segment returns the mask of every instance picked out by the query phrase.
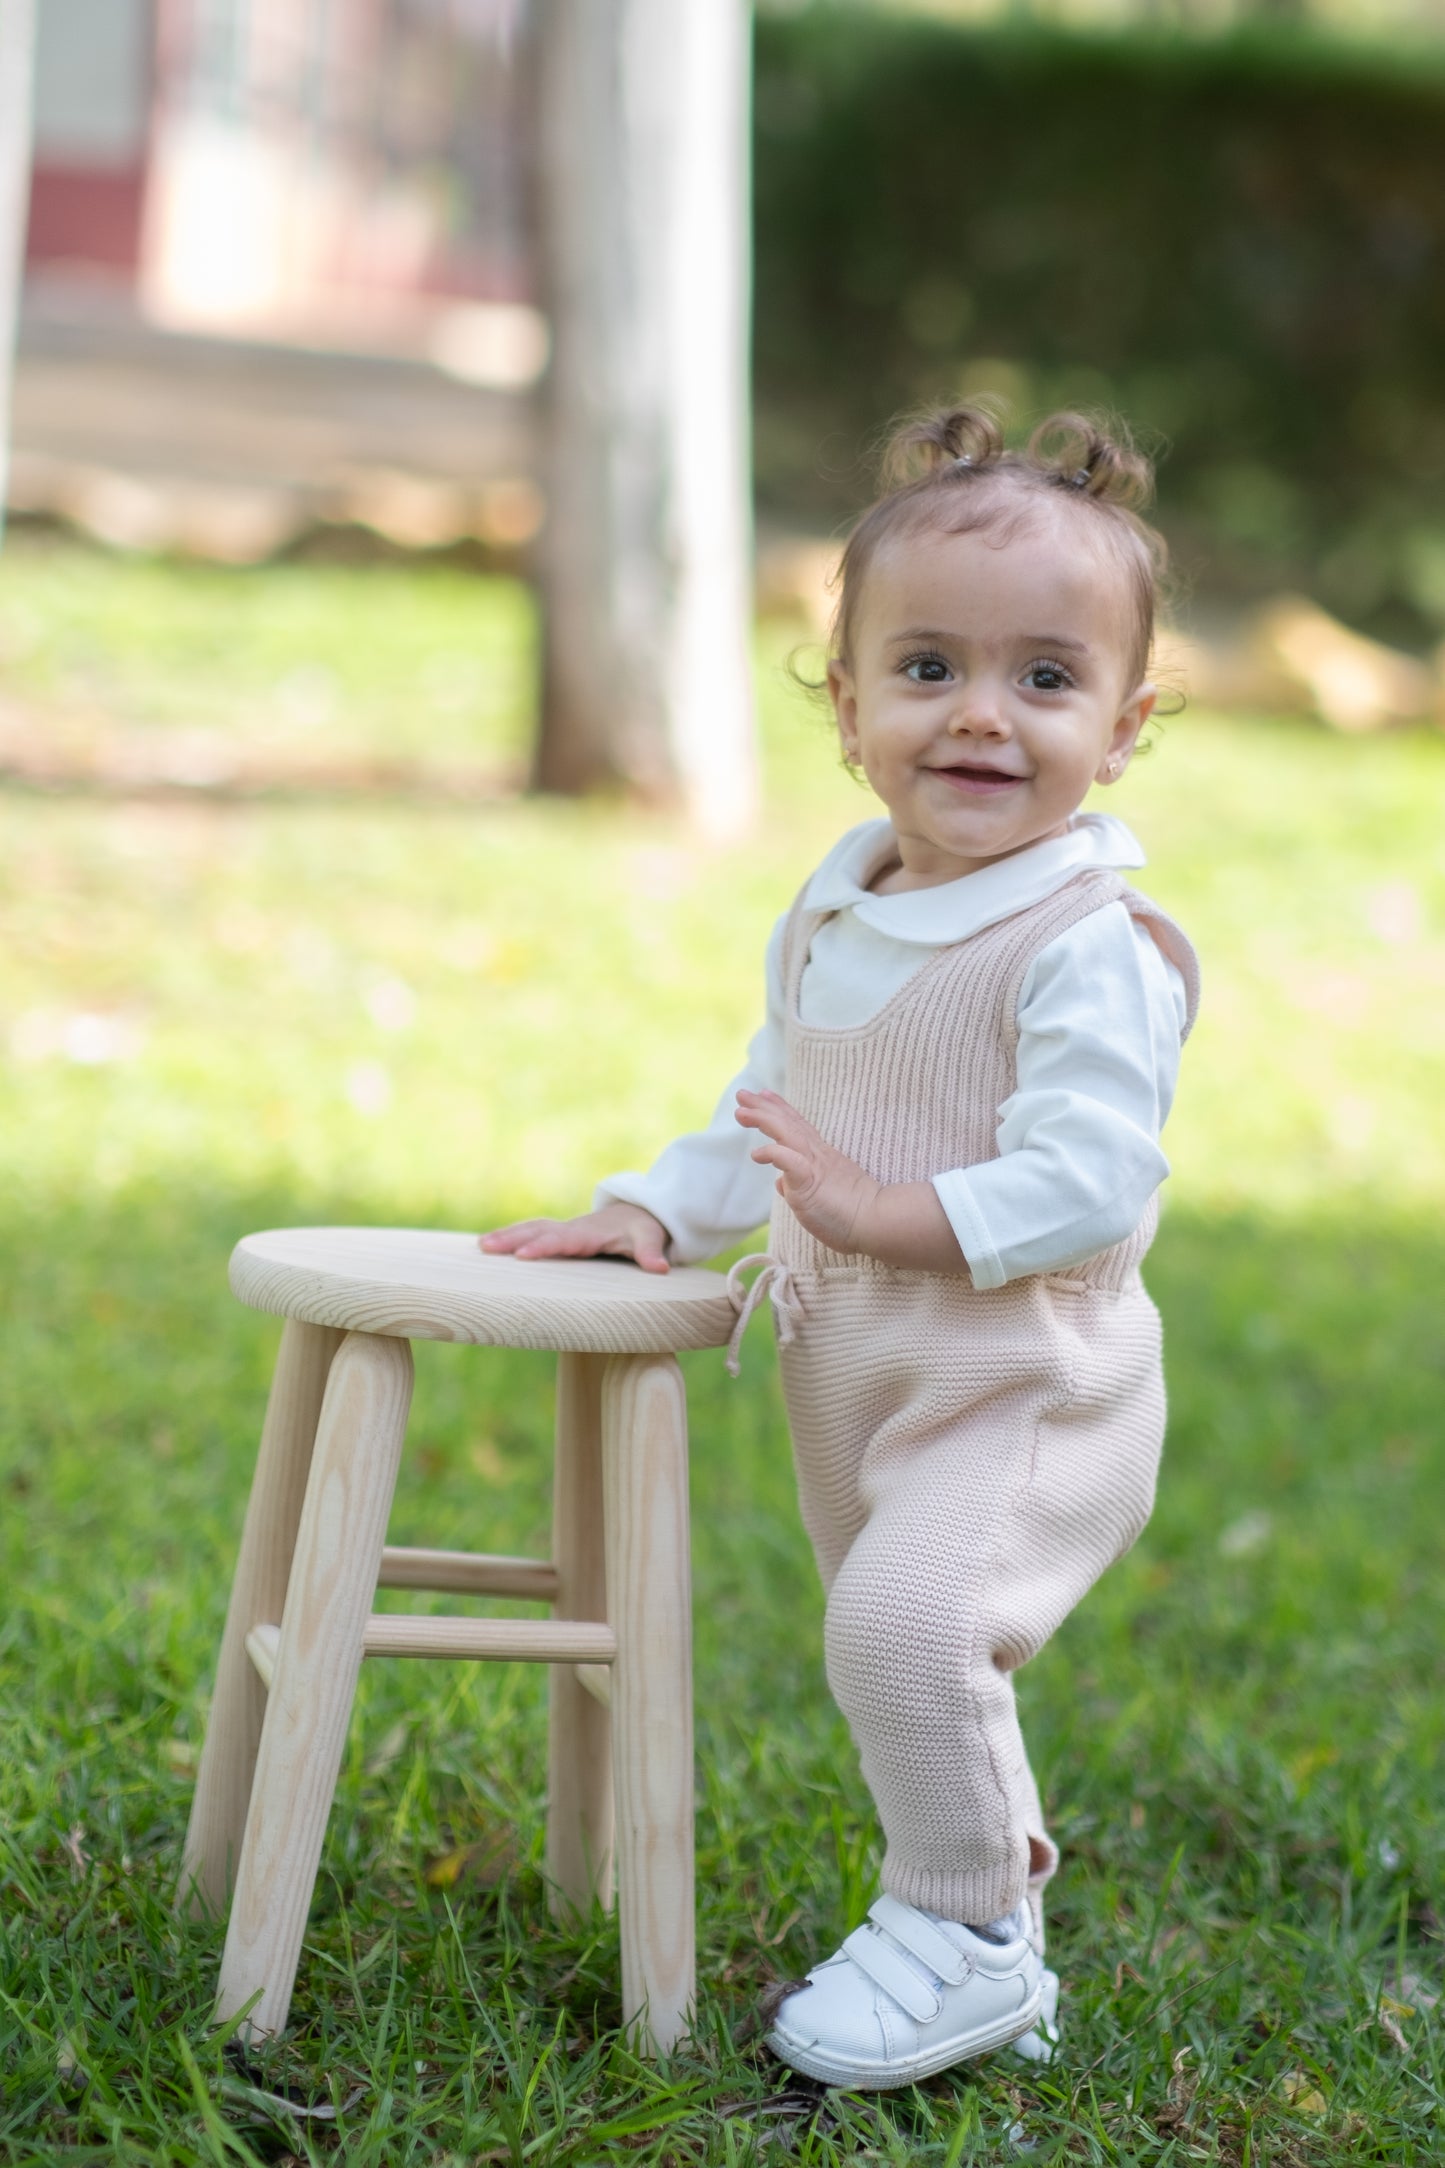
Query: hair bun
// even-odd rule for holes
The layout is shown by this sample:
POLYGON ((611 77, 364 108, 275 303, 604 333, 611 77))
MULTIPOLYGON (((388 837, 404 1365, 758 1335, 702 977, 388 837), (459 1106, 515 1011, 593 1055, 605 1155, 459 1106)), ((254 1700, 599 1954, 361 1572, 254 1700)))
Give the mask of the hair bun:
POLYGON ((885 483, 896 488, 926 476, 937 475, 950 467, 978 471, 995 465, 1004 457, 1005 443, 1001 419, 991 408, 981 405, 968 405, 930 411, 903 424, 890 436, 883 462, 885 483))
POLYGON ((1024 451, 1006 448, 1002 403, 982 401, 914 413, 894 429, 883 455, 884 490, 851 528, 836 577, 838 599, 831 635, 833 655, 849 662, 859 596, 879 545, 890 535, 932 531, 949 536, 981 532, 1003 525, 1005 540, 1016 511, 1026 513, 1031 499, 1037 510, 1064 491, 1088 509, 1087 518, 1113 554, 1129 595, 1129 667, 1138 683, 1147 673, 1160 586, 1168 556, 1164 538, 1139 515, 1152 493, 1153 463, 1135 448, 1123 426, 1069 410, 1054 414, 1035 429, 1024 451))
POLYGON ((1122 428, 1112 435, 1099 421, 1087 415, 1065 411, 1049 417, 1034 430, 1028 442, 1026 458, 1052 483, 1134 511, 1149 503, 1153 492, 1153 463, 1133 446, 1122 428))

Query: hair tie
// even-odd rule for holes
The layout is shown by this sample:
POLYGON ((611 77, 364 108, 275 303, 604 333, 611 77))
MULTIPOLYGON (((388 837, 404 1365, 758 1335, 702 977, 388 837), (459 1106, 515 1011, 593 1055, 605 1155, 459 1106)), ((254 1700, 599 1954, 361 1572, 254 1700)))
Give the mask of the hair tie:
POLYGON ((971 454, 965 453, 954 458, 952 464, 953 470, 973 468, 975 457, 971 454))
POLYGON ((1068 486, 1077 489, 1083 490, 1088 488, 1091 479, 1090 470, 1086 467, 1079 467, 1069 479, 1068 486))

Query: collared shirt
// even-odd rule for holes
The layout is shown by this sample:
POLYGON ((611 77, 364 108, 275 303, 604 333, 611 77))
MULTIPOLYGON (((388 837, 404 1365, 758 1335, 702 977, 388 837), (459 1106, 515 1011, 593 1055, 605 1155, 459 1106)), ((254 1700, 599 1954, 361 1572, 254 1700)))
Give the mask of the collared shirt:
MULTIPOLYGON (((936 1173, 932 1180, 977 1287, 993 1287, 1023 1275, 1078 1264, 1133 1232, 1169 1167, 1157 1140, 1173 1099, 1187 1005, 1183 977, 1144 922, 1116 902, 1087 915, 1040 952, 1025 975, 1018 1004, 1017 1088, 999 1109, 998 1159, 936 1173)), ((866 1022, 933 952, 1043 899, 1087 867, 1138 868, 1145 856, 1126 826, 1107 815, 1080 812, 1064 833, 951 883, 880 896, 866 886, 891 845, 891 823, 870 820, 844 836, 807 883, 805 908, 832 913, 814 935, 798 992, 804 1023, 838 1029, 866 1022)), ((740 1240, 769 1217, 775 1172, 750 1158, 756 1137, 733 1119, 739 1088, 784 1090, 785 1052, 780 920, 767 947, 767 1016, 707 1127, 669 1144, 647 1173, 621 1173, 600 1184, 595 1201, 628 1200, 651 1211, 669 1231, 671 1256, 681 1264, 702 1261, 740 1240)))

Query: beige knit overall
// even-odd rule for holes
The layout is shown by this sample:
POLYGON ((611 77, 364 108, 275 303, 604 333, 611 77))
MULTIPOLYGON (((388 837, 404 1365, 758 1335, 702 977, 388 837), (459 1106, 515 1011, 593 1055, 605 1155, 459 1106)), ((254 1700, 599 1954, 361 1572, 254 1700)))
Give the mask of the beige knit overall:
MULTIPOLYGON (((827 1594, 826 1655, 829 1684, 850 1725, 885 1834, 884 1889, 954 1920, 987 1924, 1037 1892, 1056 1864, 1018 1724, 1010 1673, 1036 1653, 1103 1571, 1135 1541, 1151 1510, 1165 1417, 1158 1315, 1137 1270, 1158 1221, 1155 1203, 1133 1236, 1081 1265, 978 1291, 966 1276, 896 1268, 819 1244, 779 1198, 771 1222, 772 1287, 801 1504, 827 1594)), ((1192 1023, 1198 982, 1192 949, 1166 916, 1114 874, 1089 871, 1046 899, 931 956, 871 1020, 852 1028, 820 1029, 798 1019, 799 982, 822 914, 795 905, 782 944, 787 1007, 785 1096, 829 1141, 884 1182, 909 1182, 997 1157, 998 1109, 1016 1088, 1017 1002, 1031 960, 1076 921, 1121 898, 1185 975, 1192 1023)))

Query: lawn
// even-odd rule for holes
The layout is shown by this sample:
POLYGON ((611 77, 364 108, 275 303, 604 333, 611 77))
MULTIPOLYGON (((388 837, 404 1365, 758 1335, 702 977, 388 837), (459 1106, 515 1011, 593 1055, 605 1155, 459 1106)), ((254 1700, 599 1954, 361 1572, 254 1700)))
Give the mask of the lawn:
MULTIPOLYGON (((1065 1981, 1066 2051, 1047 2073, 999 2057, 881 2101, 786 2090, 749 2029, 759 1991, 826 1953, 869 1902, 876 1838, 847 1739, 822 1686, 818 1589, 797 1520, 771 1349, 756 1331, 736 1385, 713 1353, 687 1358, 694 1440, 701 2002, 694 2045, 656 2072, 619 2039, 612 1925, 551 1926, 540 1876, 544 1678, 531 1667, 368 1667, 286 2040, 247 2073, 208 2023, 219 1937, 170 1911, 177 1856, 276 1329, 228 1298, 225 1256, 246 1228, 329 1217, 475 1227, 524 1209, 566 1209, 709 1109, 754 1024, 766 930, 830 838, 869 809, 782 672, 787 630, 758 639, 770 793, 757 834, 733 850, 702 849, 659 818, 604 807, 182 802, 0 794, 0 1139, 3 1839, 3 2160, 18 2162, 741 2163, 745 2161, 1423 2163, 1439 2158, 1445 1899, 1438 1806, 1445 1709, 1440 1653, 1445 1132, 1436 1112, 1445 1034, 1445 740, 1422 734, 1355 742, 1298 723, 1186 713, 1111 799, 1151 848, 1144 884, 1186 922, 1205 957, 1206 1003, 1169 1140, 1176 1169, 1149 1277, 1166 1317, 1173 1422, 1159 1509, 1146 1536, 1021 1679, 1026 1726, 1066 1861, 1055 1887, 1050 1948, 1065 1981)), ((335 747, 513 755, 525 739, 532 630, 519 590, 397 568, 289 566, 233 575, 122 563, 21 541, 0 568, 0 693, 61 730, 84 702, 138 730, 321 731, 335 747)), ((424 1347, 395 1538, 508 1551, 544 1546, 550 1391, 537 1358, 424 1347)))

